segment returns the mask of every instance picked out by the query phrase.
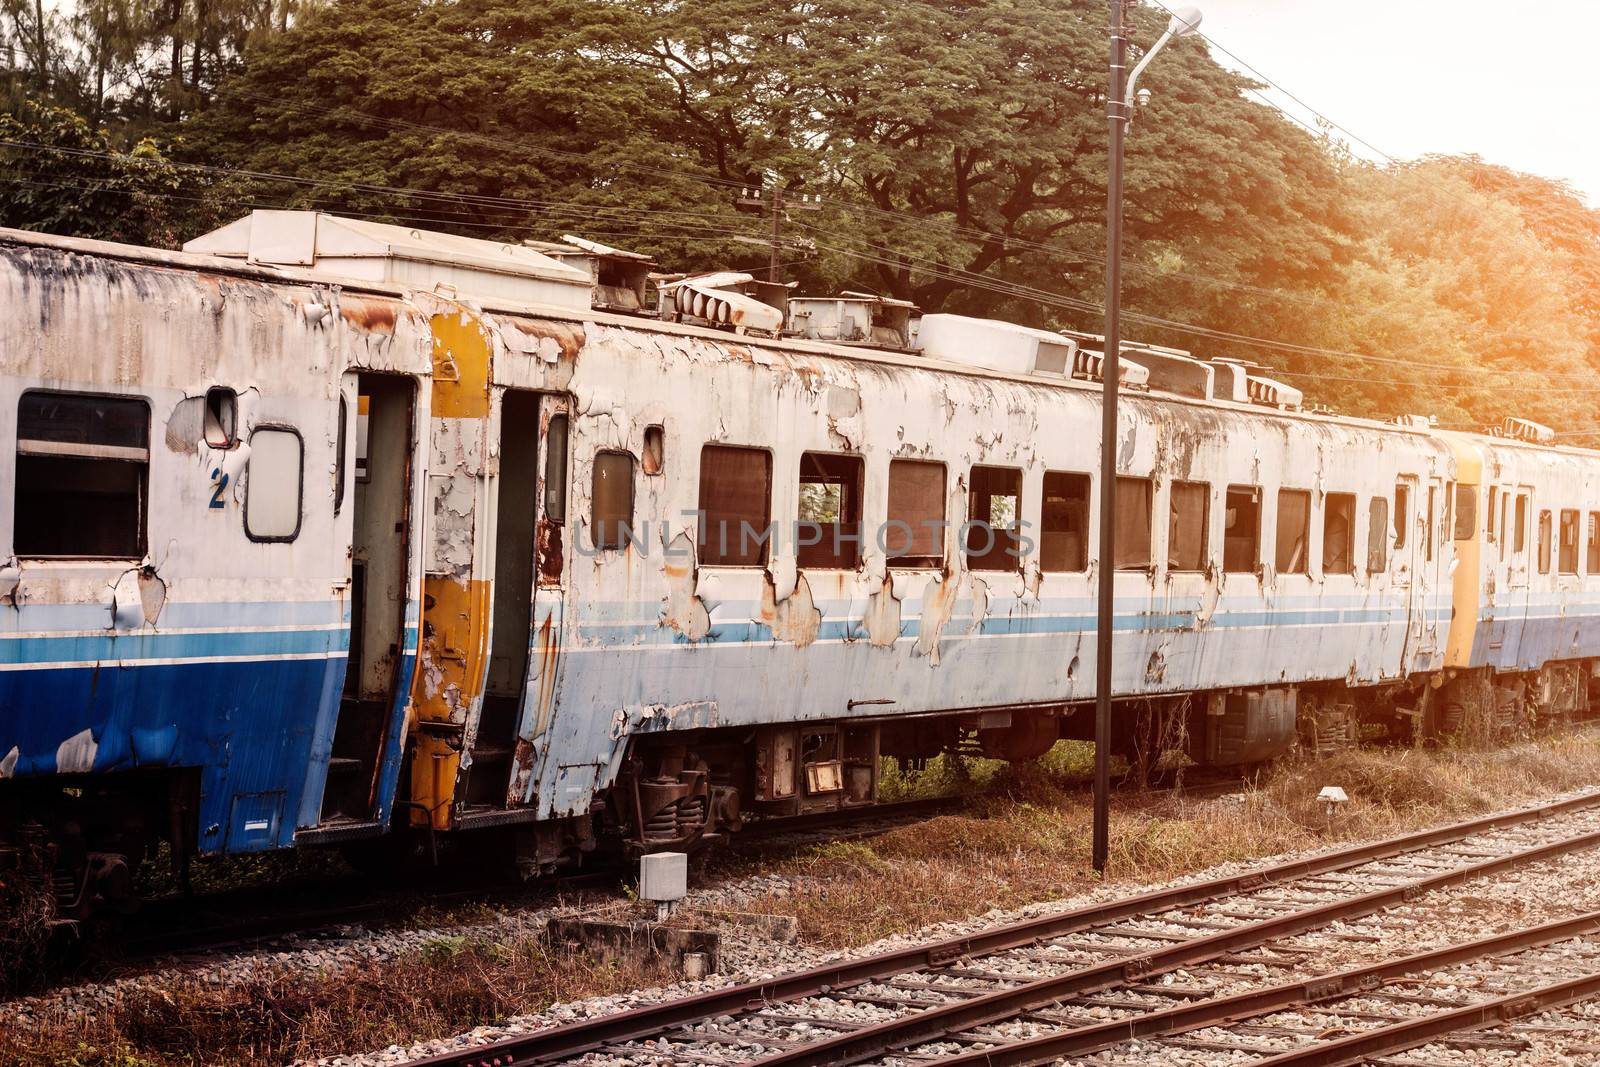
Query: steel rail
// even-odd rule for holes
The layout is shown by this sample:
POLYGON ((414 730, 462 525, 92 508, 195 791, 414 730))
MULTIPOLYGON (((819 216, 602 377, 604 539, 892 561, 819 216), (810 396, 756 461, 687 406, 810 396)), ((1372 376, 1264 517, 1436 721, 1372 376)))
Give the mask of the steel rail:
POLYGON ((1362 1063, 1372 1057, 1408 1050, 1438 1037, 1504 1023, 1588 999, 1600 993, 1600 973, 1591 973, 1579 977, 1463 1007, 1392 1024, 1363 1033, 1316 1044, 1252 1062, 1250 1067, 1340 1067, 1362 1063))
POLYGON ((1600 911, 1592 911, 1567 919, 1319 977, 1186 1004, 1133 1017, 1064 1029, 1060 1032, 939 1058, 941 1067, 1030 1067, 1070 1056, 1086 1055, 1132 1040, 1163 1037, 1202 1028, 1223 1025, 1287 1009, 1373 991, 1390 980, 1407 975, 1490 958, 1521 949, 1542 946, 1600 931, 1600 911))
POLYGON ((935 1007, 752 1061, 762 1067, 820 1067, 855 1063, 1050 1006, 1063 998, 1112 988, 1187 965, 1210 961, 1227 953, 1258 946, 1272 940, 1377 911, 1434 890, 1600 845, 1600 829, 1475 863, 1403 884, 1243 925, 1126 958, 1118 959, 935 1007))
POLYGON ((1482 833, 1524 825, 1600 805, 1600 792, 1590 792, 1558 802, 1506 812, 1218 878, 1154 891, 975 933, 874 955, 835 962, 757 982, 752 982, 500 1040, 472 1049, 444 1053, 411 1062, 410 1067, 500 1067, 558 1062, 605 1045, 659 1035, 686 1024, 751 1010, 910 971, 941 966, 963 958, 1000 952, 1125 918, 1190 905, 1284 881, 1316 875, 1454 841, 1482 833))

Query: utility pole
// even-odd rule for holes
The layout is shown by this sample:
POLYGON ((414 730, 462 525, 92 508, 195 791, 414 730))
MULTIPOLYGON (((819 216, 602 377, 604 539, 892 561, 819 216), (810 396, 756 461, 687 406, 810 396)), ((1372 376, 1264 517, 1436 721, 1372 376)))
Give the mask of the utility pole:
POLYGON ((768 281, 780 282, 782 236, 781 225, 787 209, 794 209, 814 211, 821 209, 820 196, 815 198, 803 193, 798 201, 786 196, 781 186, 774 181, 771 197, 763 197, 761 188, 742 190, 742 196, 734 202, 741 209, 758 211, 770 210, 771 226, 770 231, 768 281))
POLYGON ((1109 852, 1109 773, 1113 672, 1117 410, 1120 381, 1120 292, 1124 139, 1134 103, 1134 88, 1139 76, 1171 39, 1197 34, 1202 14, 1191 6, 1174 11, 1164 34, 1145 54, 1129 79, 1125 77, 1126 43, 1124 33, 1126 8, 1133 0, 1110 0, 1110 90, 1107 103, 1108 133, 1107 241, 1100 479, 1100 499, 1096 642, 1096 709, 1092 861, 1095 872, 1104 874, 1109 852))
POLYGON ((1120 371, 1120 268, 1123 170, 1125 41, 1123 34, 1125 0, 1110 0, 1110 86, 1107 101, 1108 145, 1107 241, 1101 444, 1097 619, 1096 626, 1096 703, 1092 864, 1095 872, 1104 874, 1109 850, 1109 772, 1111 729, 1114 611, 1117 406, 1120 371))

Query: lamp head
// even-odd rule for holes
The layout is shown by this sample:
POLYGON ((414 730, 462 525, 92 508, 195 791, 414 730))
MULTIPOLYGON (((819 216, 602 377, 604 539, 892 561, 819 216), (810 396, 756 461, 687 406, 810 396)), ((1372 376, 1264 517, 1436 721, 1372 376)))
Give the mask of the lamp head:
POLYGON ((1175 37, 1184 37, 1191 36, 1199 32, 1199 28, 1202 18, 1202 12, 1197 8, 1190 5, 1176 9, 1172 16, 1167 27, 1167 33, 1175 37))

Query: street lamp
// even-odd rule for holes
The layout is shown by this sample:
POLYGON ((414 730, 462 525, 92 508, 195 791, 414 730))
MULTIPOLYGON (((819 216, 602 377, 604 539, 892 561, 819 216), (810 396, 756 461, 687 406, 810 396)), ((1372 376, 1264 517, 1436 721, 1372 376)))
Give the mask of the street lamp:
POLYGON ((1193 7, 1183 7, 1173 14, 1164 33, 1124 81, 1126 42, 1123 36, 1124 7, 1128 0, 1110 0, 1111 24, 1108 173, 1107 240, 1101 455, 1101 468, 1096 645, 1095 782, 1092 856, 1094 871, 1104 873, 1109 852, 1109 767, 1111 724, 1114 612, 1117 407, 1120 372, 1120 272, 1122 216, 1123 141, 1135 97, 1137 78, 1171 39, 1196 34, 1202 14, 1193 7))
POLYGON ((1142 96, 1137 93, 1136 86, 1140 76, 1153 60, 1174 37, 1188 37, 1198 33, 1203 14, 1193 6, 1180 8, 1172 14, 1167 27, 1162 35, 1134 68, 1128 78, 1126 89, 1122 96, 1125 120, 1131 122, 1134 102, 1137 98, 1141 104, 1149 98, 1149 90, 1145 90, 1142 96))

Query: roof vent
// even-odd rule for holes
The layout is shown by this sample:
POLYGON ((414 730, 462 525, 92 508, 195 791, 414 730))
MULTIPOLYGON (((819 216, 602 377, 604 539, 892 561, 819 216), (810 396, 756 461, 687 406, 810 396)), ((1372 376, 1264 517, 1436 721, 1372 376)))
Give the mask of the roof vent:
POLYGON ((795 283, 776 283, 756 280, 749 273, 725 271, 693 276, 657 276, 660 318, 670 321, 684 321, 701 325, 731 327, 737 332, 754 331, 774 336, 778 335, 783 326, 788 293, 795 283))
POLYGON ((1228 359, 1213 359, 1209 361, 1214 373, 1212 396, 1216 399, 1240 403, 1250 403, 1249 384, 1249 365, 1239 361, 1228 359))
POLYGON ((435 292, 442 282, 469 298, 495 298, 583 311, 590 309, 589 275, 524 245, 502 243, 407 227, 375 223, 316 212, 262 209, 184 244, 184 251, 245 260, 250 263, 307 268, 347 278, 387 283, 435 292))
POLYGON ((932 358, 1011 373, 1033 373, 1065 377, 1073 367, 1078 345, 1056 333, 1001 321, 950 314, 929 314, 921 317, 914 343, 915 349, 932 358))
POLYGON ((1552 428, 1526 419, 1506 417, 1498 430, 1492 431, 1498 436, 1542 444, 1550 444, 1555 442, 1556 434, 1552 428))
POLYGON ((1398 426, 1416 429, 1428 429, 1437 425, 1437 416, 1433 415, 1411 414, 1402 414, 1394 417, 1394 423, 1398 426))
POLYGON ((1300 410, 1304 397, 1300 390, 1266 377, 1251 375, 1247 379, 1248 396, 1253 403, 1274 407, 1284 410, 1300 410))
MULTIPOLYGON (((1130 357, 1146 372, 1149 389, 1205 399, 1212 396, 1214 371, 1208 363, 1194 359, 1188 351, 1136 342, 1125 341, 1120 344, 1124 360, 1130 357)), ((1084 345, 1103 352, 1104 336, 1064 328, 1061 333, 1084 345)), ((1123 384, 1131 384, 1125 368, 1122 374, 1123 384)))
POLYGON ((645 311, 647 283, 656 261, 648 255, 622 250, 571 235, 563 235, 561 242, 524 240, 525 245, 557 261, 584 271, 590 278, 592 287, 591 306, 597 310, 636 314, 645 311))
MULTIPOLYGON (((1075 354, 1073 364, 1073 378, 1103 382, 1104 353, 1091 351, 1079 348, 1075 354)), ((1119 363, 1119 383, 1121 387, 1138 388, 1147 388, 1150 375, 1149 371, 1142 363, 1129 360, 1125 355, 1119 363)))
POLYGON ((906 350, 911 347, 911 319, 920 312, 910 301, 847 291, 836 297, 791 297, 788 301, 788 334, 814 340, 906 350))

